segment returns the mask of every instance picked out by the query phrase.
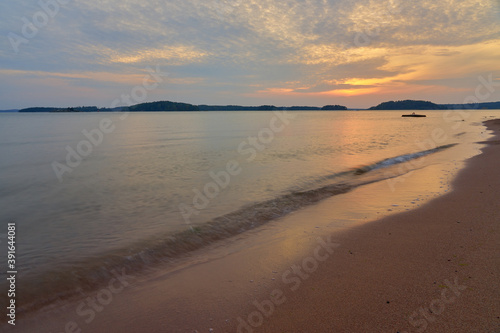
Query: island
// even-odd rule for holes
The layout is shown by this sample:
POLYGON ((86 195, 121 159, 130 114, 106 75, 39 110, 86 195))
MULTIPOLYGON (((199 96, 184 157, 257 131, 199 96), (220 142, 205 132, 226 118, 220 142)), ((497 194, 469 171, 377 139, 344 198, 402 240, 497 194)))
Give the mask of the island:
POLYGON ((214 111, 272 111, 277 110, 300 111, 339 111, 388 110, 434 110, 465 109, 469 110, 478 109, 500 109, 500 102, 489 102, 473 104, 437 104, 429 101, 415 100, 400 100, 396 101, 389 101, 381 103, 368 109, 356 108, 349 109, 345 106, 339 105, 326 105, 322 107, 310 106, 282 106, 268 105, 252 106, 230 105, 208 105, 204 104, 198 105, 168 101, 161 101, 142 103, 130 106, 123 106, 112 108, 99 108, 95 106, 59 107, 33 107, 17 110, 6 110, 1 112, 48 112, 52 113, 67 112, 173 112, 214 111))
POLYGON ((369 110, 437 110, 460 109, 465 109, 469 110, 474 109, 500 109, 500 102, 491 102, 472 104, 437 104, 429 101, 415 100, 402 100, 398 101, 392 101, 384 102, 376 106, 369 108, 369 110))

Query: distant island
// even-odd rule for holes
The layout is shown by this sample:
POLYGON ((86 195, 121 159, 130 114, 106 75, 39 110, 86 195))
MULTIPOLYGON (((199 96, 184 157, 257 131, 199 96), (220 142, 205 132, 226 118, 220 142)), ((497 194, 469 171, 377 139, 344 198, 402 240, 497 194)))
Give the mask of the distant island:
POLYGON ((18 112, 97 112, 101 110, 94 106, 86 107, 81 106, 83 107, 70 107, 66 108, 44 107, 33 107, 19 110, 18 112))
POLYGON ((34 107, 17 110, 0 110, 0 112, 49 112, 53 113, 66 112, 117 112, 121 111, 138 112, 181 112, 204 111, 253 111, 296 110, 311 111, 322 110, 326 111, 359 110, 436 110, 459 109, 500 109, 500 102, 492 102, 473 104, 437 104, 429 101, 413 100, 402 100, 385 102, 367 109, 349 109, 345 106, 339 105, 327 105, 322 107, 306 106, 295 106, 287 107, 270 105, 252 106, 228 105, 196 105, 185 103, 166 101, 160 101, 148 103, 143 103, 127 107, 125 106, 113 108, 99 108, 95 106, 83 106, 62 108, 52 107, 34 107))
POLYGON ((190 104, 185 103, 181 103, 166 101, 158 101, 160 102, 143 103, 131 106, 125 109, 125 111, 135 112, 148 111, 154 111, 158 112, 167 111, 199 111, 198 106, 190 104))
POLYGON ((370 108, 370 110, 440 110, 445 108, 437 104, 427 101, 404 100, 402 101, 392 101, 384 102, 376 106, 370 108))
POLYGON ((322 106, 321 110, 347 110, 347 107, 339 105, 327 105, 323 107, 322 106))
POLYGON ((303 111, 326 110, 348 110, 347 107, 338 105, 329 105, 322 107, 304 106, 278 107, 273 105, 251 106, 228 105, 224 106, 218 105, 198 105, 199 111, 259 111, 282 110, 299 110, 303 111))
POLYGON ((280 107, 272 105, 250 106, 228 105, 196 105, 185 103, 166 101, 156 101, 158 102, 143 103, 127 107, 109 108, 98 108, 94 106, 88 107, 79 106, 79 107, 58 108, 54 107, 32 107, 19 110, 19 112, 103 112, 127 111, 131 112, 173 112, 196 111, 262 111, 285 110, 348 110, 347 107, 338 105, 329 105, 322 107, 302 106, 280 107))
POLYGON ((392 101, 384 102, 376 106, 369 108, 369 110, 436 110, 459 109, 500 109, 500 102, 481 103, 475 104, 436 104, 429 101, 409 100, 403 100, 401 101, 392 101))

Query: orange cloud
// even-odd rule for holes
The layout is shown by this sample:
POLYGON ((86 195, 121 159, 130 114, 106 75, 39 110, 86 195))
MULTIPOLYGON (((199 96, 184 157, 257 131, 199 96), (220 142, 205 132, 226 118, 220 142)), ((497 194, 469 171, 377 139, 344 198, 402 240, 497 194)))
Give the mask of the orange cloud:
MULTIPOLYGON (((500 70, 500 40, 496 40, 469 45, 452 47, 432 46, 420 46, 385 50, 385 64, 377 68, 378 71, 384 71, 391 74, 384 77, 368 77, 354 76, 342 79, 328 79, 322 80, 322 84, 348 86, 347 88, 327 90, 320 94, 339 96, 353 96, 371 94, 402 93, 413 93, 427 90, 440 91, 447 93, 467 90, 462 88, 445 87, 434 84, 422 84, 421 81, 427 81, 451 79, 459 79, 483 72, 494 72, 500 70), (475 59, 482 59, 476 62, 475 59)), ((373 54, 380 54, 381 49, 376 49, 373 54)))
POLYGON ((271 94, 284 94, 293 93, 294 91, 294 89, 288 88, 266 88, 268 89, 256 91, 258 92, 256 93, 271 94))
POLYGON ((106 62, 121 64, 133 64, 145 62, 149 62, 168 61, 172 65, 179 65, 199 62, 211 54, 210 53, 202 50, 200 50, 193 46, 179 45, 175 46, 172 46, 160 48, 153 48, 141 49, 134 51, 119 51, 103 47, 94 47, 90 50, 87 50, 104 56, 106 62))

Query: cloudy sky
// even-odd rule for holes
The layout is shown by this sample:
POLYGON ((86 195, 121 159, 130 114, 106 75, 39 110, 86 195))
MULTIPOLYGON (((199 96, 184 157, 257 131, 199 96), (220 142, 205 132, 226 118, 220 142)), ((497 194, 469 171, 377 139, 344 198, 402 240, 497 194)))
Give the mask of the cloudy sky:
MULTIPOLYGON (((136 92, 133 102, 168 100, 197 104, 290 105, 312 105, 341 104, 350 107, 368 107, 387 100, 406 99, 422 99, 442 103, 459 103, 475 92, 480 76, 500 81, 500 0, 290 0, 284 1, 266 0, 17 0, 0 2, 0 109, 19 108, 33 106, 59 106, 94 105, 107 108, 122 96, 136 92), (147 67, 169 73, 153 90, 147 67), (146 78, 149 90, 141 89, 146 78)), ((496 89, 486 101, 500 101, 500 88, 496 89)))

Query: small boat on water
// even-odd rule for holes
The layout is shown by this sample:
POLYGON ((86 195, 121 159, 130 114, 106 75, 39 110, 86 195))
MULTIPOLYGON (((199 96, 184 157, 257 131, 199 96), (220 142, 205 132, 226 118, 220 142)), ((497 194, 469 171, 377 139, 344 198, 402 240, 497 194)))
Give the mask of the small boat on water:
POLYGON ((402 117, 426 117, 426 115, 416 114, 414 111, 412 114, 402 115, 402 117))

